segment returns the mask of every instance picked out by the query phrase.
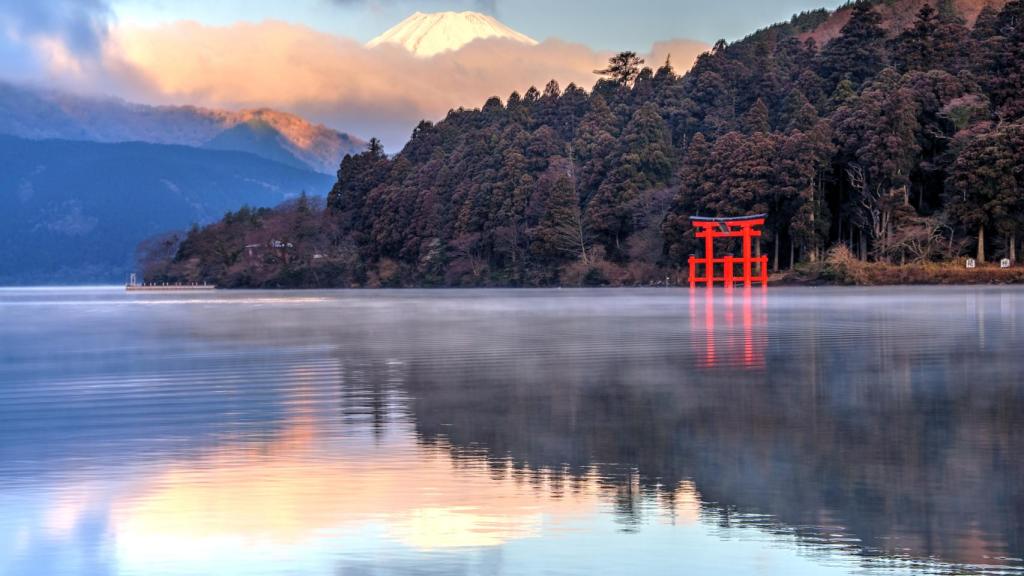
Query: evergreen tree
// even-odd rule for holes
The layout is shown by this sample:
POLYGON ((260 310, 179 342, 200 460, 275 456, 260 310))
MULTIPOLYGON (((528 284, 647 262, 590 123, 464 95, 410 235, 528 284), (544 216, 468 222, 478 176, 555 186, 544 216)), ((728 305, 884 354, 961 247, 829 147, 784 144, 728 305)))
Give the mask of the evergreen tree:
POLYGON ((997 23, 999 32, 1003 35, 990 39, 986 44, 988 59, 984 79, 999 116, 1005 120, 1013 120, 1024 117, 1024 0, 1010 0, 1000 12, 997 23))
POLYGON ((543 190, 543 215, 538 225, 532 233, 534 239, 532 250, 541 257, 558 260, 577 260, 589 265, 588 249, 589 245, 589 232, 581 210, 579 197, 573 179, 571 167, 556 167, 554 172, 543 177, 541 184, 543 190))
POLYGON ((794 129, 779 143, 779 151, 774 166, 775 172, 774 181, 775 193, 778 197, 776 214, 789 221, 787 225, 792 244, 799 245, 801 254, 807 261, 816 261, 827 242, 830 232, 828 203, 825 194, 826 179, 831 167, 832 158, 835 150, 829 125, 824 122, 816 121, 803 129, 794 129))
POLYGON ((611 162, 618 147, 617 136, 618 132, 617 119, 600 95, 596 95, 591 98, 590 109, 582 119, 576 139, 572 143, 572 157, 577 166, 578 182, 586 200, 595 192, 607 175, 611 167, 611 162))
POLYGON ((714 72, 706 72, 697 77, 696 84, 691 96, 699 112, 701 121, 698 130, 709 134, 720 135, 734 130, 736 122, 736 90, 726 82, 722 76, 714 72))
POLYGON ((828 101, 829 93, 826 89, 827 82, 823 79, 812 69, 808 68, 801 71, 796 81, 796 87, 808 100, 813 105, 820 110, 824 110, 828 101))
POLYGON ((954 73, 969 64, 969 58, 964 58, 964 51, 970 52, 970 35, 959 19, 935 11, 930 4, 925 4, 917 15, 914 25, 897 36, 893 41, 892 54, 893 65, 902 72, 939 69, 954 73))
POLYGON ((873 9, 871 1, 861 0, 854 5, 849 21, 843 28, 839 36, 827 44, 822 54, 821 75, 831 80, 833 86, 846 79, 857 87, 882 70, 886 63, 885 32, 881 25, 881 16, 873 9))
POLYGON ((670 131, 653 104, 647 104, 639 109, 624 130, 621 140, 618 163, 612 169, 587 207, 593 230, 603 242, 611 253, 619 257, 623 239, 636 229, 639 215, 643 212, 640 193, 643 189, 667 185, 672 173, 673 163, 670 131))
POLYGON ((929 70, 933 68, 937 59, 937 33, 939 25, 939 15, 932 6, 926 3, 919 12, 913 26, 900 34, 894 42, 892 62, 894 67, 901 72, 905 72, 913 70, 929 70))
POLYGON ((711 146, 702 133, 697 133, 688 146, 679 171, 679 184, 669 212, 661 226, 661 230, 665 240, 665 255, 670 263, 679 266, 685 265, 687 256, 695 252, 697 247, 694 238, 689 232, 690 224, 688 219, 690 215, 707 215, 706 210, 702 210, 702 200, 706 196, 709 180, 704 176, 711 159, 711 146))
POLYGON ((635 52, 628 51, 622 52, 610 58, 607 69, 595 70, 594 73, 602 76, 606 76, 616 83, 622 86, 631 86, 639 75, 644 62, 635 52))
POLYGON ((376 158, 382 157, 384 154, 384 149, 382 144, 380 140, 375 137, 371 137, 367 145, 367 152, 372 156, 376 158))
POLYGON ((834 111, 849 103, 855 98, 857 94, 854 88, 853 82, 848 79, 843 79, 838 84, 829 99, 828 108, 830 111, 834 111))
POLYGON ((845 168, 861 227, 869 233, 877 256, 889 259, 890 238, 894 227, 898 225, 899 218, 910 211, 909 190, 911 172, 919 153, 916 135, 918 129, 916 105, 909 90, 901 86, 898 73, 890 68, 882 72, 877 79, 868 84, 858 97, 848 102, 836 112, 834 122, 837 138, 844 154, 845 168))
POLYGON ((383 152, 383 147, 377 138, 371 138, 366 151, 357 155, 347 155, 343 158, 338 173, 338 180, 328 196, 328 206, 337 212, 348 212, 347 217, 360 218, 362 205, 367 194, 375 187, 383 182, 387 175, 385 168, 389 162, 383 152))
POLYGON ((744 133, 750 135, 758 132, 767 134, 771 132, 771 127, 768 108, 763 99, 758 98, 754 105, 745 113, 741 121, 744 133))
POLYGON ((971 33, 972 38, 982 42, 999 34, 999 14, 997 10, 988 4, 982 8, 976 19, 974 27, 971 33))
POLYGON ((1001 233, 1009 240, 1010 252, 1014 251, 1017 234, 1021 227, 1021 215, 1024 210, 1024 176, 1019 172, 1024 159, 1024 124, 1019 123, 995 128, 983 128, 977 132, 960 136, 960 150, 952 167, 948 185, 947 205, 950 216, 970 233, 976 234, 976 259, 983 263, 986 258, 986 235, 995 232, 1001 233))

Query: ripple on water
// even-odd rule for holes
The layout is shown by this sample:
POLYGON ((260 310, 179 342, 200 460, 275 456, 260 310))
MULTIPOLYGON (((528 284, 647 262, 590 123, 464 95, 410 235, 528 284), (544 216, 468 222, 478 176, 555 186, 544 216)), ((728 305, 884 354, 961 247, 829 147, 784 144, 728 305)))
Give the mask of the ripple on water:
POLYGON ((229 292, 132 296, 116 289, 0 289, 0 561, 0 574, 154 574, 541 573, 931 574, 1023 572, 1024 382, 1020 380, 1024 293, 1016 289, 784 289, 733 293, 675 290, 229 292))

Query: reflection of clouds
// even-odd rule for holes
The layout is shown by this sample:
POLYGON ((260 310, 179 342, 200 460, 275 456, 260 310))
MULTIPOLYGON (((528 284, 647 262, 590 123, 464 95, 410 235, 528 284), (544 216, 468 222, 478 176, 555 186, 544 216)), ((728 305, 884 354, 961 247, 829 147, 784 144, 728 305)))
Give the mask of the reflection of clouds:
POLYGON ((64 491, 55 497, 52 506, 47 510, 44 521, 45 531, 49 537, 57 539, 71 537, 82 521, 97 504, 98 486, 80 485, 64 491))
POLYGON ((50 576, 68 574, 99 576, 118 573, 116 560, 105 543, 110 534, 104 489, 96 482, 86 485, 43 493, 41 501, 22 500, 0 501, 0 574, 23 576, 50 576))
POLYGON ((665 491, 658 494, 658 507, 661 512, 660 517, 660 522, 675 525, 694 524, 700 519, 701 511, 701 501, 695 485, 689 481, 682 481, 675 490, 665 491))
MULTIPOLYGON (((110 512, 118 558, 129 566, 224 561, 224 554, 269 554, 291 557, 290 550, 305 550, 327 539, 340 548, 366 537, 367 530, 379 529, 382 536, 419 551, 499 546, 513 540, 541 536, 543 532, 596 515, 601 495, 596 476, 585 480, 569 495, 550 489, 555 477, 543 477, 532 483, 514 482, 510 472, 499 477, 483 461, 454 463, 446 448, 395 446, 376 452, 360 452, 358 457, 327 459, 318 449, 321 438, 314 423, 297 421, 267 446, 227 446, 187 461, 171 464, 140 482, 136 489, 114 503, 110 512)), ((696 493, 690 492, 691 501, 676 501, 677 516, 688 523, 697 519, 696 493)))
MULTIPOLYGON (((539 574, 532 557, 582 573, 675 573, 672 563, 701 567, 743 565, 735 573, 796 573, 786 564, 809 559, 803 573, 888 570, 885 562, 944 574, 961 568, 937 562, 987 563, 989 571, 1019 570, 1019 516, 1011 509, 1020 498, 1020 393, 1014 371, 1021 337, 1007 313, 1018 299, 980 293, 970 305, 960 292, 941 291, 922 301, 892 296, 880 309, 860 291, 843 292, 843 309, 819 292, 773 290, 766 310, 754 299, 748 324, 742 296, 714 299, 715 369, 703 369, 706 302, 675 291, 618 296, 610 307, 603 291, 488 298, 400 293, 345 294, 307 307, 121 306, 101 323, 79 306, 61 310, 61 323, 116 335, 70 345, 81 360, 130 344, 139 349, 110 365, 73 364, 58 373, 66 381, 0 387, 12 415, 38 398, 59 399, 17 422, 7 417, 0 452, 0 574, 81 574, 79 560, 95 550, 89 573, 344 573, 493 573, 492 566, 539 574), (763 369, 747 369, 748 350, 763 358, 763 369), (976 317, 984 314, 989 338, 983 348, 976 317), (179 333, 190 336, 189 348, 167 346, 179 333), (44 455, 11 450, 16 446, 47 447, 44 455), (755 558, 768 557, 775 569, 751 567, 755 558), (643 556, 645 569, 615 564, 643 556), (165 368, 138 359, 171 358, 165 368)), ((14 369, 33 359, 22 337, 8 339, 14 369)))
POLYGON ((497 546, 508 540, 525 538, 540 535, 543 518, 539 510, 533 514, 522 514, 515 516, 504 516, 500 514, 481 514, 474 507, 453 507, 449 508, 417 508, 404 515, 394 526, 391 531, 398 539, 417 549, 426 550, 449 548, 497 546))

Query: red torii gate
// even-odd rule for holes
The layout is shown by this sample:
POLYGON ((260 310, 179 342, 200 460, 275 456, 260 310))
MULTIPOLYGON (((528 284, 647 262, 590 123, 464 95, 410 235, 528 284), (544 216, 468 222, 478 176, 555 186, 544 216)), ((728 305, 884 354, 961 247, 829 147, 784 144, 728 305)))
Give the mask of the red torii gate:
POLYGON ((741 281, 747 286, 752 286, 755 282, 767 287, 768 279, 768 256, 752 257, 751 238, 763 236, 760 227, 765 224, 766 214, 751 216, 732 218, 722 218, 690 217, 691 222, 697 230, 696 237, 705 239, 705 256, 701 258, 691 255, 689 259, 689 276, 690 286, 694 287, 700 282, 705 282, 709 288, 717 282, 722 282, 727 287, 731 287, 737 282, 741 281), (718 238, 742 238, 742 257, 737 258, 731 255, 720 258, 714 257, 714 240, 718 238), (715 264, 722 264, 723 273, 720 277, 715 275, 715 264), (742 264, 742 276, 736 277, 735 271, 735 264, 742 264), (704 277, 697 277, 697 266, 704 264, 704 277), (760 264, 759 275, 753 276, 753 264, 760 264))

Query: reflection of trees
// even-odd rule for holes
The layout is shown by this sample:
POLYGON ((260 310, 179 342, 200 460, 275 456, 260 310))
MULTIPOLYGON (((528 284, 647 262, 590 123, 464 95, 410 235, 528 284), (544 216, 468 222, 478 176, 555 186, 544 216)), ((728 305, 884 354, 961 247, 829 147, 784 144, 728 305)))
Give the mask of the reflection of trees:
POLYGON ((512 466, 575 477, 597 471, 626 526, 639 522, 638 495, 668 492, 692 479, 708 507, 705 514, 724 525, 765 522, 763 514, 807 539, 852 541, 862 553, 936 558, 955 563, 996 564, 1024 554, 1024 458, 1024 396, 1009 363, 1014 339, 985 337, 970 326, 954 328, 937 319, 934 325, 909 325, 897 314, 865 311, 860 326, 843 326, 825 310, 791 324, 769 325, 765 370, 744 370, 740 360, 721 357, 718 367, 693 368, 705 350, 699 338, 683 344, 644 342, 644 351, 603 346, 603 339, 616 328, 599 325, 569 341, 563 327, 531 335, 530 351, 517 350, 517 340, 506 341, 507 363, 410 364, 407 385, 417 430, 424 443, 451 445, 454 453, 512 462, 512 466), (921 331, 930 334, 922 347, 921 331))
MULTIPOLYGON (((638 529, 652 511, 665 512, 692 487, 700 493, 705 521, 723 526, 756 526, 798 534, 804 541, 853 546, 862 553, 994 564, 1024 555, 1024 411, 1024 393, 1017 381, 1022 335, 1014 317, 1017 298, 1004 292, 926 299, 919 306, 907 297, 848 295, 841 312, 830 311, 837 297, 777 292, 749 303, 738 289, 734 300, 715 300, 709 325, 706 302, 670 294, 561 296, 521 294, 509 299, 470 293, 457 296, 321 295, 277 296, 230 293, 217 298, 243 301, 235 305, 153 308, 144 323, 109 323, 89 344, 105 350, 145 344, 141 361, 131 354, 88 369, 117 383, 146 382, 131 395, 119 387, 90 387, 90 394, 61 399, 59 415, 49 405, 0 407, 6 442, 0 450, 24 474, 43 445, 50 460, 87 457, 128 462, 173 449, 187 453, 235 435, 251 442, 272 438, 296 404, 315 409, 320 418, 339 417, 343 434, 404 442, 407 426, 414 426, 420 441, 451 452, 456 466, 488 467, 493 476, 523 482, 556 496, 598 483, 624 529, 638 529), (295 380, 309 372, 308 391, 296 392, 295 380), (707 330, 712 332, 715 363, 708 362, 707 330), (158 407, 139 419, 143 399, 158 407)), ((8 393, 31 390, 39 382, 7 383, 8 393)), ((95 319, 82 315, 72 329, 95 319)))

